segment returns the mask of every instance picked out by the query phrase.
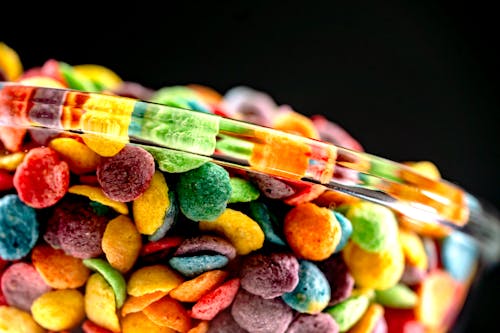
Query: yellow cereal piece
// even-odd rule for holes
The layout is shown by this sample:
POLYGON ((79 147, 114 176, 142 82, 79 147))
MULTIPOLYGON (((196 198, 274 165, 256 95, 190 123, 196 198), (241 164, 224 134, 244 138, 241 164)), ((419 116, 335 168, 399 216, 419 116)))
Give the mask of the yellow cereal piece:
POLYGON ((107 224, 102 240, 102 248, 107 260, 112 267, 123 273, 125 273, 129 271, 135 263, 139 255, 142 244, 142 239, 135 225, 130 218, 124 215, 120 215, 107 224))
POLYGON ((80 291, 73 289, 63 289, 48 292, 37 298, 33 303, 31 307, 31 310, 33 318, 39 325, 47 329, 55 331, 68 330, 74 328, 82 322, 85 318, 84 303, 84 298, 80 291))
POLYGON ((5 155, 0 155, 0 169, 8 171, 15 171, 16 169, 22 162, 26 153, 22 152, 17 152, 5 155))
POLYGON ((116 312, 116 308, 115 295, 111 287, 99 273, 95 273, 90 276, 87 282, 85 290, 85 312, 89 320, 102 327, 115 332, 120 332, 120 326, 119 319, 116 312))
POLYGON ((49 144, 49 147, 55 150, 63 160, 67 162, 69 167, 72 172, 78 175, 93 172, 96 170, 100 160, 100 156, 93 151, 84 144, 73 138, 64 138, 62 137, 53 139, 49 144))
POLYGON ((29 313, 18 309, 14 307, 6 306, 0 306, 0 332, 5 333, 43 333, 46 331, 37 324, 29 313))
POLYGON ((132 273, 127 285, 127 291, 129 295, 136 296, 140 296, 154 292, 159 291, 169 292, 183 282, 183 278, 177 273, 165 265, 158 264, 156 265, 148 266, 140 268, 132 273))
POLYGON ((352 241, 349 241, 342 253, 345 261, 355 281, 356 285, 362 288, 372 288, 378 290, 382 290, 387 289, 395 285, 400 279, 404 269, 404 257, 402 249, 398 242, 379 252, 369 252, 364 250, 352 241))
POLYGON ((23 68, 22 63, 16 51, 4 43, 0 41, 0 69, 4 72, 6 77, 8 81, 15 81, 20 77, 23 72, 23 68))
POLYGON ((152 333, 175 333, 176 331, 168 327, 164 326, 160 326, 151 321, 143 312, 139 312, 129 314, 123 318, 122 323, 122 333, 145 333, 143 332, 152 333))
POLYGON ((211 270, 213 271, 208 271, 190 280, 184 282, 170 292, 169 296, 179 301, 184 302, 196 302, 205 294, 209 292, 222 283, 229 273, 221 270, 211 270))
POLYGON ((229 239, 239 255, 245 255, 251 252, 262 248, 264 241, 264 233, 257 222, 241 212, 228 208, 214 221, 199 221, 199 227, 201 231, 213 231, 222 235, 229 239))
POLYGON ((91 200, 112 208, 119 213, 124 215, 128 215, 129 211, 127 206, 125 203, 112 200, 107 197, 104 193, 101 188, 87 185, 72 185, 68 190, 69 193, 86 196, 91 200))
POLYGON ((439 180, 441 179, 441 175, 439 171, 439 170, 435 164, 429 161, 421 161, 415 162, 409 161, 404 163, 405 164, 409 166, 416 172, 424 176, 433 180, 439 180))
POLYGON ((95 152, 101 156, 106 157, 110 157, 115 155, 119 153, 125 146, 129 142, 124 140, 110 139, 103 136, 104 135, 90 134, 86 133, 81 135, 86 145, 95 152))
POLYGON ((35 76, 27 78, 18 81, 18 83, 26 85, 33 86, 52 88, 56 88, 60 89, 65 88, 67 87, 64 85, 59 81, 55 79, 50 77, 40 76, 35 76))
POLYGON ((121 84, 122 80, 115 72, 108 68, 100 65, 92 64, 83 64, 79 65, 73 66, 73 70, 77 73, 87 78, 96 83, 103 89, 111 89, 115 88, 121 84))
POLYGON ((416 232, 409 230, 405 228, 399 228, 399 238, 406 261, 411 265, 421 269, 426 270, 428 266, 428 260, 427 255, 425 251, 424 245, 422 240, 416 232))
POLYGON ((384 314, 384 309, 380 304, 372 303, 361 318, 349 331, 349 333, 372 333, 377 323, 382 317, 384 314))
POLYGON ((133 201, 133 214, 135 223, 139 232, 146 235, 151 235, 163 224, 164 218, 170 204, 168 193, 169 190, 162 172, 157 170, 153 176, 149 187, 140 197, 133 201))

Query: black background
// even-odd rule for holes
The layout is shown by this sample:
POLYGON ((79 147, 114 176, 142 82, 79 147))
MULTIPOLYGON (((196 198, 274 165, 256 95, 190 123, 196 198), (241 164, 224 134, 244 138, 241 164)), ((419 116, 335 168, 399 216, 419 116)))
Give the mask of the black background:
MULTIPOLYGON (((498 166, 500 162, 498 112, 500 104, 499 91, 498 15, 493 5, 482 1, 467 4, 439 1, 340 1, 324 2, 306 1, 299 5, 288 2, 263 2, 249 1, 242 3, 221 2, 185 5, 169 2, 154 6, 143 3, 124 9, 125 13, 96 10, 83 5, 67 10, 65 15, 41 15, 27 21, 29 30, 25 34, 19 29, 1 29, 0 38, 19 53, 25 68, 42 65, 45 60, 52 58, 72 64, 95 63, 107 66, 129 81, 136 81, 155 89, 172 85, 198 83, 210 86, 222 93, 237 85, 245 85, 268 92, 279 104, 287 104, 305 115, 322 114, 343 126, 360 141, 368 152, 398 161, 413 160, 430 160, 437 164, 444 177, 500 208, 500 187, 498 166)), ((466 332, 482 331, 498 320, 499 276, 497 268, 481 285, 466 332)))

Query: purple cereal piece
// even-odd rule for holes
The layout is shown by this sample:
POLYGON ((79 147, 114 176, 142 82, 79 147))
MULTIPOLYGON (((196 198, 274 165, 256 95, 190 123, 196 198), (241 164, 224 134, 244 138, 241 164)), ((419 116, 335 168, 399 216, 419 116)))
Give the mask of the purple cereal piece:
POLYGON ((295 190, 289 185, 275 177, 258 173, 249 172, 248 174, 251 181, 253 181, 259 188, 262 193, 267 197, 271 199, 283 199, 295 194, 295 190))
POLYGON ((199 253, 200 252, 215 252, 222 255, 226 256, 229 260, 233 260, 236 256, 236 250, 234 246, 228 241, 220 237, 209 235, 203 235, 186 239, 185 239, 177 249, 174 254, 174 256, 180 256, 199 253))
POLYGON ((299 280, 298 271, 299 273, 299 264, 297 258, 291 254, 281 253, 273 253, 269 255, 259 254, 251 255, 245 259, 240 273, 241 277, 241 287, 253 294, 260 296, 265 299, 275 298, 284 294, 284 293, 293 291, 297 285, 299 280))
POLYGON ((117 95, 124 97, 127 97, 139 99, 147 101, 151 99, 155 92, 155 91, 149 88, 145 87, 138 83, 125 81, 121 83, 118 87, 112 89, 112 92, 117 95))
POLYGON ((219 313, 209 324, 209 328, 207 333, 246 333, 249 332, 239 326, 233 318, 229 309, 219 313))
POLYGON ((420 283, 426 277, 427 273, 423 270, 415 266, 413 266, 406 264, 401 278, 400 281, 402 283, 409 286, 414 286, 420 283))
POLYGON ((331 296, 329 304, 331 306, 344 300, 351 295, 354 284, 354 279, 349 272, 348 268, 340 254, 336 254, 319 263, 318 266, 325 275, 331 287, 331 296))
POLYGON ((151 180, 155 171, 155 162, 153 156, 143 148, 127 145, 115 156, 102 158, 96 172, 98 181, 105 195, 111 199, 121 202, 129 202, 135 200, 140 196, 149 188, 151 180))
POLYGON ((339 333, 339 327, 331 315, 324 313, 319 313, 314 315, 304 314, 300 314, 292 323, 287 330, 286 333, 339 333))
POLYGON ((30 312, 31 305, 41 295, 51 290, 51 287, 47 285, 33 265, 21 262, 18 262, 8 267, 3 274, 1 280, 1 285, 2 291, 7 303, 10 305, 25 311, 30 312))
POLYGON ((381 316, 377 322, 376 323, 371 333, 387 333, 388 331, 388 326, 384 316, 381 316))
POLYGON ((265 299, 259 296, 249 293, 244 290, 240 289, 233 302, 231 309, 231 313, 234 319, 240 326, 249 331, 257 333, 284 333, 291 322, 293 317, 293 310, 285 304, 280 298, 269 299, 265 299))

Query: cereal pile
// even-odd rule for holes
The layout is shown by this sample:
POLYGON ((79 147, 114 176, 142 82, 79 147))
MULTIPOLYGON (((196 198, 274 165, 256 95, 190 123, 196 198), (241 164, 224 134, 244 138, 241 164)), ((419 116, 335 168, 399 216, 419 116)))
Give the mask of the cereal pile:
MULTIPOLYGON (((0 332, 75 332, 98 333, 121 332, 220 332, 330 332, 444 332, 455 320, 475 271, 478 252, 470 238, 459 232, 446 230, 418 233, 391 209, 326 189, 323 185, 302 182, 293 175, 313 174, 319 179, 332 178, 335 152, 302 145, 287 137, 270 136, 265 130, 254 132, 261 142, 271 142, 276 149, 224 135, 220 128, 231 125, 243 138, 246 134, 233 123, 216 123, 212 119, 236 119, 360 151, 364 148, 342 128, 321 115, 307 118, 287 106, 278 106, 268 94, 246 87, 236 87, 222 95, 210 88, 197 84, 152 90, 137 83, 124 81, 110 69, 97 65, 71 65, 51 58, 40 67, 24 71, 16 52, 0 42, 0 85, 0 332), (246 159, 254 169, 234 168, 209 159, 213 152, 236 159, 246 159), (150 145, 146 142, 159 142, 178 151, 150 145), (23 127, 33 121, 48 128, 23 127), (144 142, 128 142, 130 136, 138 137, 144 142), (294 158, 301 152, 309 159, 294 158)), ((436 166, 426 161, 407 164, 430 179, 440 178, 436 166)), ((345 179, 357 177, 345 171, 345 179)))

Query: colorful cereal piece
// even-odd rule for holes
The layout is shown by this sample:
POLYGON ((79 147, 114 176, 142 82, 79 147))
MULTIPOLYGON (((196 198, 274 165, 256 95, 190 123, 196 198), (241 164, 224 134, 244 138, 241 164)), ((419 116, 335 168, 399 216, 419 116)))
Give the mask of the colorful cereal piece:
POLYGON ((154 323, 161 326, 165 326, 180 332, 187 332, 191 327, 191 319, 186 310, 180 302, 167 296, 151 304, 143 310, 144 314, 154 323))
POLYGON ((116 306, 118 308, 122 307, 126 297, 127 293, 127 284, 124 278, 120 272, 114 268, 107 262, 102 259, 98 258, 92 258, 83 260, 83 264, 90 269, 97 272, 101 274, 106 281, 111 287, 113 291, 115 296, 116 306))
POLYGON ((82 260, 66 254, 61 249, 55 249, 48 245, 44 244, 40 244, 35 247, 31 254, 31 259, 34 266, 46 284, 53 288, 60 289, 68 289, 77 288, 83 286, 90 274, 90 270, 82 264, 82 260))
POLYGON ((97 215, 86 201, 67 200, 57 206, 49 220, 49 228, 57 229, 57 242, 64 252, 77 258, 85 259, 98 256, 102 254, 101 241, 108 221, 106 217, 97 215))
POLYGON ((365 201, 361 201, 350 206, 345 216, 351 221, 353 228, 351 239, 363 249, 369 252, 375 252, 382 251, 396 242, 398 233, 397 222, 394 213, 386 207, 365 201))
POLYGON ((399 228, 399 238, 405 257, 406 262, 410 265, 414 266, 422 270, 426 270, 428 267, 427 254, 426 254, 423 242, 419 235, 413 231, 405 228, 399 228))
POLYGON ((341 231, 340 226, 332 211, 326 208, 319 207, 311 203, 303 203, 291 209, 285 217, 284 224, 284 233, 288 243, 295 254, 300 257, 309 260, 323 260, 333 254, 341 238, 341 231))
POLYGON ((336 218, 340 226, 341 230, 341 237, 339 242, 335 250, 335 254, 341 251, 345 246, 350 238, 353 230, 351 222, 344 215, 339 212, 334 211, 335 218, 336 218))
POLYGON ((29 312, 32 304, 39 296, 51 290, 50 286, 47 285, 32 265, 27 263, 19 262, 11 265, 4 271, 1 277, 1 286, 2 292, 6 300, 7 304, 28 312, 29 312))
POLYGON ((264 242, 264 234, 262 230, 256 222, 246 215, 239 211, 228 208, 214 221, 200 221, 199 226, 200 230, 205 231, 213 231, 221 234, 231 241, 231 242, 236 249, 237 254, 241 255, 245 255, 262 247, 264 242))
POLYGON ((168 193, 169 202, 169 206, 167 211, 163 219, 162 225, 151 235, 147 236, 149 241, 154 242, 159 240, 165 237, 167 233, 175 224, 177 220, 179 211, 179 206, 178 202, 177 197, 173 190, 170 189, 168 193))
POLYGON ((374 303, 369 305, 368 309, 365 312, 361 318, 349 331, 349 333, 360 333, 373 332, 377 324, 383 316, 384 312, 384 308, 378 304, 374 303))
POLYGON ((194 277, 198 275, 211 270, 225 267, 229 261, 227 257, 223 255, 215 254, 217 255, 200 255, 185 257, 173 257, 168 261, 171 267, 178 271, 183 275, 187 277, 194 277))
POLYGON ((249 203, 249 211, 250 217, 256 221, 259 225, 263 231, 265 235, 265 239, 267 242, 282 246, 286 245, 281 236, 279 236, 275 230, 281 230, 281 225, 276 216, 269 209, 265 203, 257 201, 254 201, 249 203))
POLYGON ((111 286, 106 281, 103 276, 98 273, 94 273, 89 278, 86 285, 84 299, 85 313, 88 319, 100 326, 114 332, 120 332, 120 326, 119 319, 116 312, 116 306, 115 295, 111 286))
POLYGON ((155 171, 155 167, 154 160, 151 154, 139 147, 127 145, 117 154, 111 157, 103 157, 97 169, 97 177, 105 195, 114 200, 121 202, 128 202, 136 199, 142 195, 149 187, 155 171))
POLYGON ((160 291, 156 291, 158 292, 154 292, 140 296, 135 297, 135 296, 128 296, 121 310, 121 314, 123 317, 129 314, 138 312, 143 311, 146 307, 162 298, 168 294, 168 292, 160 291))
POLYGON ((99 155, 98 155, 84 144, 79 141, 72 138, 66 138, 62 137, 53 139, 49 142, 49 147, 56 151, 63 160, 68 164, 70 171, 76 174, 81 174, 93 172, 97 169, 100 159, 99 155))
POLYGON ((259 296, 251 294, 242 289, 240 289, 235 298, 231 307, 231 314, 238 325, 251 332, 266 332, 281 333, 285 332, 292 320, 292 309, 285 304, 280 298, 268 299, 264 299, 259 296))
POLYGON ((191 309, 190 314, 192 318, 203 320, 211 320, 221 311, 229 307, 230 306, 240 287, 240 278, 233 278, 203 296, 195 303, 191 309))
POLYGON ((274 177, 269 175, 253 172, 249 172, 248 175, 251 181, 253 181, 258 187, 262 193, 264 195, 268 198, 273 199, 283 199, 292 195, 296 192, 290 185, 283 181, 278 177, 274 177))
POLYGON ((300 204, 312 201, 318 197, 324 192, 326 191, 326 187, 322 185, 316 184, 309 184, 296 191, 293 195, 284 199, 283 198, 283 202, 291 206, 296 206, 300 204))
POLYGON ((397 283, 400 279, 404 269, 404 258, 401 247, 398 243, 394 244, 382 252, 367 252, 353 242, 349 242, 342 252, 345 261, 357 285, 361 287, 382 290, 390 288, 397 283))
POLYGON ((123 214, 108 222, 102 238, 102 248, 107 260, 112 267, 123 273, 125 273, 129 271, 135 263, 139 255, 142 244, 142 238, 135 225, 129 218, 123 214))
POLYGON ((253 294, 258 295, 266 299, 273 298, 283 295, 284 293, 293 291, 299 282, 299 263, 293 255, 286 253, 272 253, 270 254, 255 254, 245 258, 240 270, 241 282, 241 287, 253 294))
POLYGON ((384 290, 375 290, 376 302, 384 306, 388 307, 405 309, 409 309, 414 308, 417 303, 418 298, 415 292, 405 285, 401 284, 397 284, 392 287, 384 290))
POLYGON ((141 248, 140 256, 144 256, 158 252, 167 250, 178 247, 183 241, 183 238, 176 236, 172 236, 170 237, 166 237, 159 240, 147 243, 141 248))
POLYGON ((180 208, 185 216, 194 221, 212 221, 218 218, 224 211, 231 194, 231 188, 230 179, 227 171, 222 167, 212 163, 206 163, 196 169, 180 174, 177 186, 177 190, 180 208))
POLYGON ((9 194, 0 198, 0 257, 6 260, 15 260, 20 259, 27 255, 34 246, 38 239, 39 234, 37 217, 34 209, 26 205, 14 194, 9 194))
POLYGON ((77 289, 65 289, 63 290, 56 290, 47 292, 35 300, 31 308, 31 312, 35 321, 41 326, 47 329, 56 331, 73 329, 85 319, 84 301, 84 297, 77 289))
POLYGON ((478 264, 479 250, 476 240, 462 232, 458 231, 454 231, 442 240, 441 247, 441 257, 443 266, 450 274, 456 280, 465 282, 470 278, 475 270, 476 265, 478 264))
POLYGON ((331 290, 331 297, 328 305, 332 306, 348 298, 352 293, 354 285, 354 279, 350 273, 348 268, 343 259, 341 254, 337 254, 323 261, 318 263, 318 267, 324 274, 329 283, 331 290))
POLYGON ((358 322, 368 308, 369 304, 369 298, 363 295, 351 297, 332 307, 326 309, 326 312, 332 316, 335 320, 339 326, 340 333, 347 331, 358 322))
POLYGON ((228 275, 228 273, 224 271, 220 270, 212 270, 201 274, 194 278, 190 280, 184 282, 169 292, 170 297, 182 302, 196 302, 204 295, 222 283, 228 275))
POLYGON ((84 333, 114 333, 109 330, 105 329, 89 320, 85 320, 82 326, 82 329, 84 333))
POLYGON ((321 312, 329 304, 331 291, 328 281, 325 276, 314 263, 302 259, 299 263, 300 264, 299 275, 299 281, 295 289, 288 293, 283 294, 282 299, 292 308, 299 312, 313 314, 321 312))
POLYGON ((232 244, 223 238, 217 236, 209 235, 202 235, 188 238, 183 241, 177 249, 173 255, 176 256, 183 256, 193 254, 200 252, 207 253, 215 253, 220 254, 226 256, 230 261, 236 257, 236 250, 232 244))
POLYGON ((338 325, 333 318, 329 314, 323 313, 319 313, 314 315, 304 314, 299 314, 290 325, 285 333, 316 333, 320 332, 327 333, 338 333, 339 329, 338 325))
POLYGON ((44 208, 52 206, 56 203, 66 194, 69 184, 69 169, 67 163, 60 160, 56 152, 50 148, 46 147, 39 147, 31 150, 27 153, 23 161, 18 167, 14 176, 14 185, 18 193, 20 199, 29 206, 36 208, 44 208))
POLYGON ((258 199, 260 193, 258 189, 249 181, 241 178, 235 177, 230 177, 230 184, 232 189, 230 198, 228 202, 230 203, 241 202, 249 202, 258 199))
POLYGON ((169 292, 183 282, 183 278, 170 268, 164 265, 157 264, 157 265, 148 266, 140 268, 132 273, 128 281, 127 288, 127 294, 134 296, 139 296, 158 291, 169 292))
POLYGON ((197 168, 206 163, 210 161, 210 158, 196 155, 185 152, 170 150, 170 149, 154 147, 144 146, 140 146, 152 154, 155 160, 158 164, 158 168, 162 171, 170 173, 183 173, 197 168))
POLYGON ((149 186, 141 196, 133 201, 133 214, 135 223, 139 232, 146 235, 151 235, 162 226, 167 211, 168 211, 170 205, 169 194, 168 196, 169 189, 162 172, 156 171, 152 178, 149 186))
POLYGON ((319 135, 311 119, 293 110, 288 106, 281 106, 280 111, 276 116, 273 121, 272 127, 276 129, 295 134, 315 139, 319 139, 319 135))
POLYGON ((94 86, 96 86, 99 91, 104 90, 113 89, 119 86, 122 82, 122 80, 115 72, 108 68, 100 65, 92 64, 84 64, 80 65, 73 66, 73 71, 79 76, 85 77, 93 82, 94 86))
POLYGON ((0 306, 0 331, 3 333, 46 333, 45 329, 38 325, 29 313, 21 310, 14 307, 6 306, 0 306))
POLYGON ((15 152, 17 153, 13 153, 5 155, 1 155, 0 158, 0 169, 7 171, 15 171, 17 168, 22 162, 26 154, 25 152, 15 152))
POLYGON ((151 321, 145 314, 141 312, 137 312, 128 315, 123 318, 121 323, 122 325, 122 333, 145 333, 143 332, 152 333, 175 333, 176 331, 168 327, 158 325, 151 321))
POLYGON ((72 185, 68 190, 68 192, 73 194, 85 196, 89 198, 89 199, 93 201, 112 208, 117 212, 124 215, 128 215, 129 211, 127 206, 125 203, 116 201, 109 198, 105 195, 101 188, 93 186, 85 185, 72 185))

